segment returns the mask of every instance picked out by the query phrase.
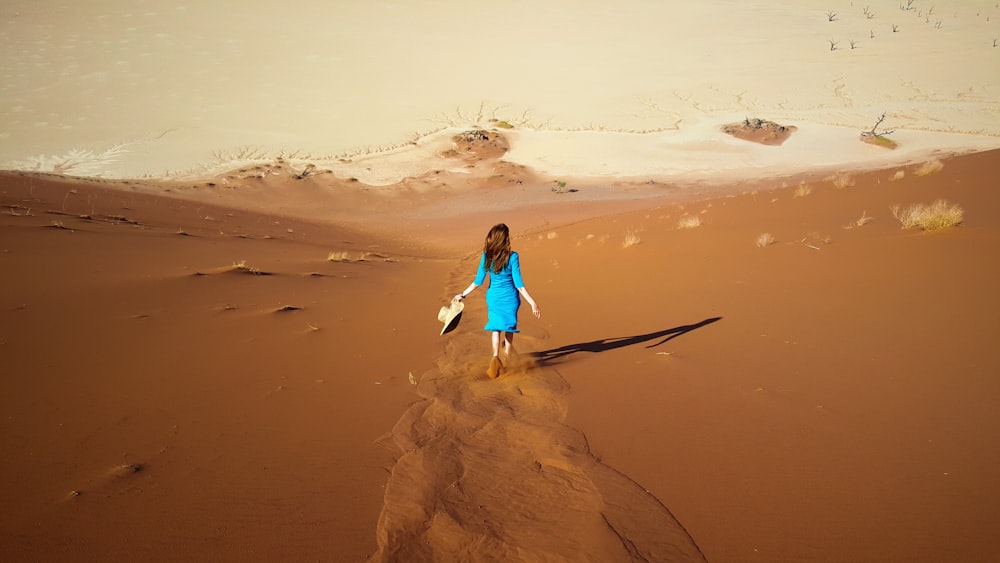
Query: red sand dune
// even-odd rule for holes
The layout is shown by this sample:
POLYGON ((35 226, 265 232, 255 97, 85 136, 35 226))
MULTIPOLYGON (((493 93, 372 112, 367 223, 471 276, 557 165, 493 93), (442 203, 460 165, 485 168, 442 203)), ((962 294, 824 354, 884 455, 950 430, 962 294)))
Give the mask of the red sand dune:
POLYGON ((238 179, 214 187, 108 182, 8 173, 0 176, 2 290, 0 294, 2 505, 0 540, 3 560, 441 560, 984 561, 1000 550, 994 524, 1000 515, 1000 427, 993 413, 1000 393, 1000 262, 1000 198, 992 186, 1000 151, 949 158, 935 174, 917 175, 917 165, 849 175, 850 182, 812 176, 740 186, 741 194, 706 199, 663 185, 602 186, 577 179, 578 193, 555 193, 549 180, 515 168, 461 180, 414 179, 394 188, 374 189, 330 177, 238 179), (487 380, 483 298, 472 297, 457 331, 438 337, 437 308, 469 282, 483 234, 498 220, 512 226, 528 286, 544 312, 540 321, 523 314, 516 358, 499 381, 487 380), (939 198, 964 207, 965 225, 935 233, 901 230, 888 208, 939 198), (699 228, 677 228, 684 216, 701 217, 699 228), (777 241, 761 249, 753 241, 765 231, 777 241), (865 213, 873 222, 845 230, 865 213), (623 248, 627 233, 639 242, 623 248))

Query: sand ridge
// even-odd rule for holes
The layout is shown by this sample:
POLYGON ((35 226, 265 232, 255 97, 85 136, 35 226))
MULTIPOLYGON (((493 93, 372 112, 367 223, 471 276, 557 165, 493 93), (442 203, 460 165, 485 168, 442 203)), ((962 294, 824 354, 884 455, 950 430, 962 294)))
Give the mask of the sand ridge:
MULTIPOLYGON (((688 533, 661 502, 638 484, 593 458, 583 434, 565 425, 568 385, 555 368, 537 365, 530 354, 506 359, 501 377, 495 381, 485 376, 484 332, 475 330, 485 319, 482 305, 473 304, 464 314, 462 335, 449 339, 435 369, 422 375, 417 390, 421 398, 400 419, 391 434, 400 452, 386 487, 385 504, 378 525, 379 549, 370 561, 436 561, 458 557, 484 561, 705 561, 704 557, 688 533)), ((519 347, 534 349, 545 347, 546 335, 519 335, 519 347)), ((475 265, 469 258, 459 265, 463 271, 475 265)))

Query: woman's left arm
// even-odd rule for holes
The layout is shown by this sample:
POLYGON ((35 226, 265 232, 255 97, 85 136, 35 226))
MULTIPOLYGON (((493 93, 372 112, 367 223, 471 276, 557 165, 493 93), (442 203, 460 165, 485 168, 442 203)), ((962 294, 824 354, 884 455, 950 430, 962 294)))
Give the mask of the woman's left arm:
POLYGON ((535 318, 540 318, 541 313, 540 309, 535 301, 531 296, 525 287, 521 286, 518 290, 521 295, 530 305, 532 309, 532 313, 537 317, 535 318))
POLYGON ((541 313, 537 304, 531 296, 524 285, 520 269, 519 253, 512 252, 510 259, 511 272, 512 276, 512 280, 520 295, 531 305, 533 314, 539 319, 541 313))

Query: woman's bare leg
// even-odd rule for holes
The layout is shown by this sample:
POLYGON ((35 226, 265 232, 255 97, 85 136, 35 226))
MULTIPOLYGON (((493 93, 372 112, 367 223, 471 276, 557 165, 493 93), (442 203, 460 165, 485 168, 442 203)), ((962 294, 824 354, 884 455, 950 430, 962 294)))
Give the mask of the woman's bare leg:
POLYGON ((509 359, 512 353, 512 346, 515 333, 510 332, 506 332, 505 335, 504 349, 505 357, 509 359))
POLYGON ((496 357, 499 355, 500 342, 501 338, 501 333, 498 331, 493 331, 491 334, 492 342, 492 346, 493 356, 496 357))
POLYGON ((501 363, 498 355, 500 346, 501 334, 499 331, 493 331, 491 335, 493 353, 487 373, 488 377, 495 379, 495 378, 499 377, 501 368, 501 363))

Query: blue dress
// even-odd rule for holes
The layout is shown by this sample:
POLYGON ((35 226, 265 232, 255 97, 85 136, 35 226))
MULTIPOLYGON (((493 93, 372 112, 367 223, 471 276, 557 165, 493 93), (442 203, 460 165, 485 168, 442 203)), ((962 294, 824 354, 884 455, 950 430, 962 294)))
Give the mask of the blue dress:
POLYGON ((519 264, 519 255, 515 252, 511 252, 507 265, 499 272, 494 272, 487 267, 485 252, 482 256, 475 281, 475 285, 482 285, 486 276, 490 274, 490 285, 486 293, 488 320, 483 330, 518 333, 517 320, 518 311, 521 301, 518 289, 524 287, 519 264))

